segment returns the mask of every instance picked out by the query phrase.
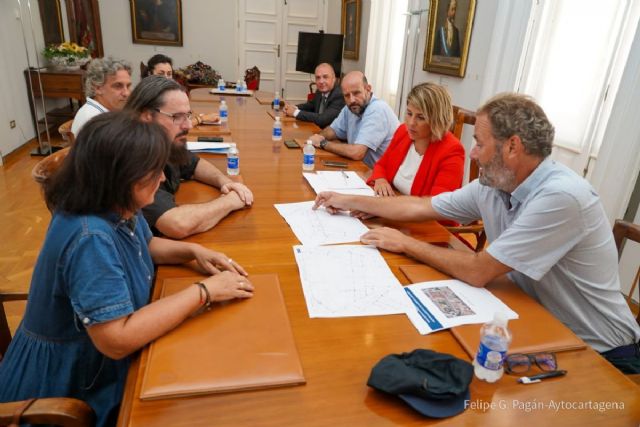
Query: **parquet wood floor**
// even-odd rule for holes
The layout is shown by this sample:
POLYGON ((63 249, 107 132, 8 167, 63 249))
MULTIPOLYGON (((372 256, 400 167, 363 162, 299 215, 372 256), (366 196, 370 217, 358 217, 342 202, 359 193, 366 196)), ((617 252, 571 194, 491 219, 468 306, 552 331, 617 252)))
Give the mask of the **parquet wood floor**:
MULTIPOLYGON (((37 146, 36 142, 31 141, 4 158, 4 165, 0 169, 0 291, 27 292, 29 288, 32 271, 50 219, 50 215, 44 203, 39 185, 31 177, 31 170, 42 157, 33 157, 28 153, 37 146)), ((5 305, 10 326, 13 332, 19 323, 26 306, 26 302, 10 302, 5 305)))

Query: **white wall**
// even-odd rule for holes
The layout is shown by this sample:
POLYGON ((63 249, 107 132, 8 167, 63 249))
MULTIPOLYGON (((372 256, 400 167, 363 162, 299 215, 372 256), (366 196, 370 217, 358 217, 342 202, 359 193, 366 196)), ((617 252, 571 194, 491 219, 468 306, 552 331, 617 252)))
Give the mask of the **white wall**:
POLYGON ((37 1, 31 0, 31 8, 33 15, 33 19, 29 18, 27 2, 22 0, 24 12, 20 14, 18 0, 2 0, 0 4, 0 68, 2 76, 0 80, 0 150, 3 156, 19 147, 35 135, 32 123, 27 94, 27 88, 24 71, 27 67, 27 55, 25 51, 21 22, 17 15, 23 17, 25 25, 32 66, 36 66, 36 58, 35 51, 40 51, 43 47, 42 34, 37 1), (31 21, 34 26, 33 32, 36 36, 36 46, 34 50, 32 43, 31 21), (17 125, 15 129, 10 129, 9 124, 10 120, 15 120, 17 125))
POLYGON ((235 81, 239 76, 236 38, 237 24, 236 16, 237 2, 225 0, 188 0, 182 2, 183 46, 177 47, 134 44, 132 38, 130 4, 129 0, 100 1, 100 13, 104 51, 105 55, 127 60, 132 63, 134 84, 140 80, 139 65, 141 61, 145 62, 156 53, 162 53, 172 58, 174 62, 174 68, 180 68, 191 64, 199 60, 211 66, 223 75, 225 79, 235 81))

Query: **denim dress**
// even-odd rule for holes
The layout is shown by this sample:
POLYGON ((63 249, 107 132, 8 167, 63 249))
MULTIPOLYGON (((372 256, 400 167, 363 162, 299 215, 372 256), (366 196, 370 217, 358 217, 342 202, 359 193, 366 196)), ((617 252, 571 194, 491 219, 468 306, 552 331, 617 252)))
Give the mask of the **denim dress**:
POLYGON ((115 425, 130 359, 113 360, 100 353, 89 338, 86 327, 127 316, 148 303, 154 272, 148 245, 152 235, 146 222, 140 213, 128 221, 112 213, 101 216, 91 215, 72 215, 56 212, 53 216, 33 274, 26 312, 5 356, 0 363, 0 403, 36 397, 75 397, 88 403, 96 413, 98 426, 115 425))

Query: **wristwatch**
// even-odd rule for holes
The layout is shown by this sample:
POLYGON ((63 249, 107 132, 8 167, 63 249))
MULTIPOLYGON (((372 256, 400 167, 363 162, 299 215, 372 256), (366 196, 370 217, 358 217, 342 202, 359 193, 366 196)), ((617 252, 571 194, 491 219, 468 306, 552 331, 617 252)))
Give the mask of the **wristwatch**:
POLYGON ((320 140, 319 147, 324 150, 329 141, 325 138, 323 138, 321 142, 320 140))

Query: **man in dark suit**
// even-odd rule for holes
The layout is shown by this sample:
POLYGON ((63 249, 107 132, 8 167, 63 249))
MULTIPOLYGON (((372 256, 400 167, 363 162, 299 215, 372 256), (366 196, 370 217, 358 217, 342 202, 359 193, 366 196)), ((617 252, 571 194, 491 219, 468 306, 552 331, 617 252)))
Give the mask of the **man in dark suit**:
POLYGON ((287 116, 295 117, 297 120, 313 122, 321 128, 328 127, 338 115, 345 104, 340 85, 336 85, 336 78, 334 70, 330 64, 322 63, 317 66, 315 70, 315 80, 317 88, 313 100, 298 105, 286 104, 284 110, 287 116))
POLYGON ((437 29, 435 41, 434 55, 437 55, 451 57, 461 57, 460 47, 459 34, 458 28, 455 25, 455 18, 457 7, 457 0, 450 0, 447 10, 447 16, 445 22, 437 29))

